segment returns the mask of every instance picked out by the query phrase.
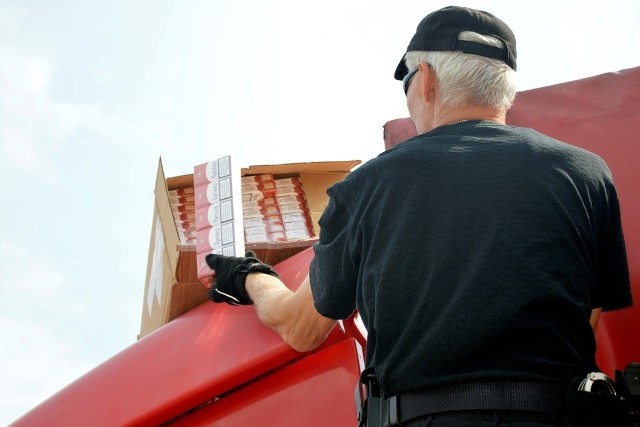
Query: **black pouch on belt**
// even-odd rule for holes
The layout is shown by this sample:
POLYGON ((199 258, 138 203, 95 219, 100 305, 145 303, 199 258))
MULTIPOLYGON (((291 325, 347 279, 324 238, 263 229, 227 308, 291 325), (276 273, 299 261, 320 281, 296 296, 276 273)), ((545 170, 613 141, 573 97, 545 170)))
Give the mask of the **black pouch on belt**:
POLYGON ((370 367, 364 370, 361 374, 359 382, 355 390, 355 400, 357 412, 358 423, 358 427, 389 427, 398 425, 398 415, 396 409, 395 400, 393 400, 394 405, 390 405, 390 400, 384 397, 381 387, 378 382, 373 369, 370 367), (366 398, 362 400, 363 390, 366 398))
POLYGON ((613 381, 603 373, 589 373, 586 378, 576 378, 569 387, 567 398, 566 414, 572 426, 591 427, 625 427, 625 408, 624 403, 617 395, 613 381))

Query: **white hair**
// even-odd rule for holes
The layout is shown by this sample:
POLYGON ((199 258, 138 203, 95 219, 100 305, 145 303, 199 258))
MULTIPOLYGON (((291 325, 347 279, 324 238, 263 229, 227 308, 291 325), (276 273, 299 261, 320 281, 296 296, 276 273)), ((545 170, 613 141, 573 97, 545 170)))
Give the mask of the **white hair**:
MULTIPOLYGON (((443 104, 452 107, 456 107, 471 103, 491 107, 505 114, 511 108, 516 94, 516 78, 515 71, 502 61, 482 56, 455 51, 410 51, 405 54, 405 63, 408 70, 416 70, 418 62, 425 62, 429 64, 436 74, 439 84, 443 104)), ((472 41, 502 48, 502 41, 496 38, 482 35, 474 32, 464 31, 459 36, 459 40, 472 41)))

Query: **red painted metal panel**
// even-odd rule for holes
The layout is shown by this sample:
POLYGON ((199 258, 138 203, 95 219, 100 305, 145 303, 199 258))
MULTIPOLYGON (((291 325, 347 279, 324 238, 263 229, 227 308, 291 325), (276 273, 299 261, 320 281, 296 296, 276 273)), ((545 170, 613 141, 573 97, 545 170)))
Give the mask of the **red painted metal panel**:
POLYGON ((362 357, 361 349, 353 338, 336 344, 285 367, 193 412, 170 424, 172 426, 216 426, 235 427, 258 426, 277 426, 336 427, 357 425, 354 391, 360 374, 362 357))
MULTIPOLYGON (((15 422, 14 426, 88 425, 95 426, 158 425, 265 373, 305 356, 292 350, 273 332, 260 323, 252 306, 238 307, 206 302, 147 336, 91 371, 54 395, 15 422)), ((297 288, 306 276, 312 253, 309 249, 277 265, 283 280, 293 288, 297 288)), ((325 345, 331 345, 346 337, 336 329, 325 345)))
POLYGON ((299 355, 288 347, 274 334, 259 325, 251 307, 242 308, 205 303, 159 329, 104 363, 62 390, 16 422, 16 426, 86 425, 96 426, 157 425, 186 411, 213 397, 254 378, 271 369, 296 359, 299 355))

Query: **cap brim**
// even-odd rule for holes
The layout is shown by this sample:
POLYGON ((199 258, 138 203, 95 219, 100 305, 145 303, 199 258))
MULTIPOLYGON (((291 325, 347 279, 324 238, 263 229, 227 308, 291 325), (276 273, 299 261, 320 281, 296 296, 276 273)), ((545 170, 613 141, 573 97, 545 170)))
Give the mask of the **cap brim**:
POLYGON ((408 72, 408 70, 406 66, 405 61, 404 55, 403 55, 396 69, 394 75, 394 79, 402 81, 408 72))

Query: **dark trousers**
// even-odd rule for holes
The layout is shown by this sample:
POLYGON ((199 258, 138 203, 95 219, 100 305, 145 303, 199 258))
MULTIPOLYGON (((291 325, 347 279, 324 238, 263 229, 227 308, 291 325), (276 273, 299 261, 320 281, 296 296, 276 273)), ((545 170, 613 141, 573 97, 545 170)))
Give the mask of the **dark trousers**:
POLYGON ((540 413, 512 411, 466 411, 464 412, 455 412, 430 415, 403 425, 415 427, 525 427, 566 427, 570 425, 564 418, 540 413))

